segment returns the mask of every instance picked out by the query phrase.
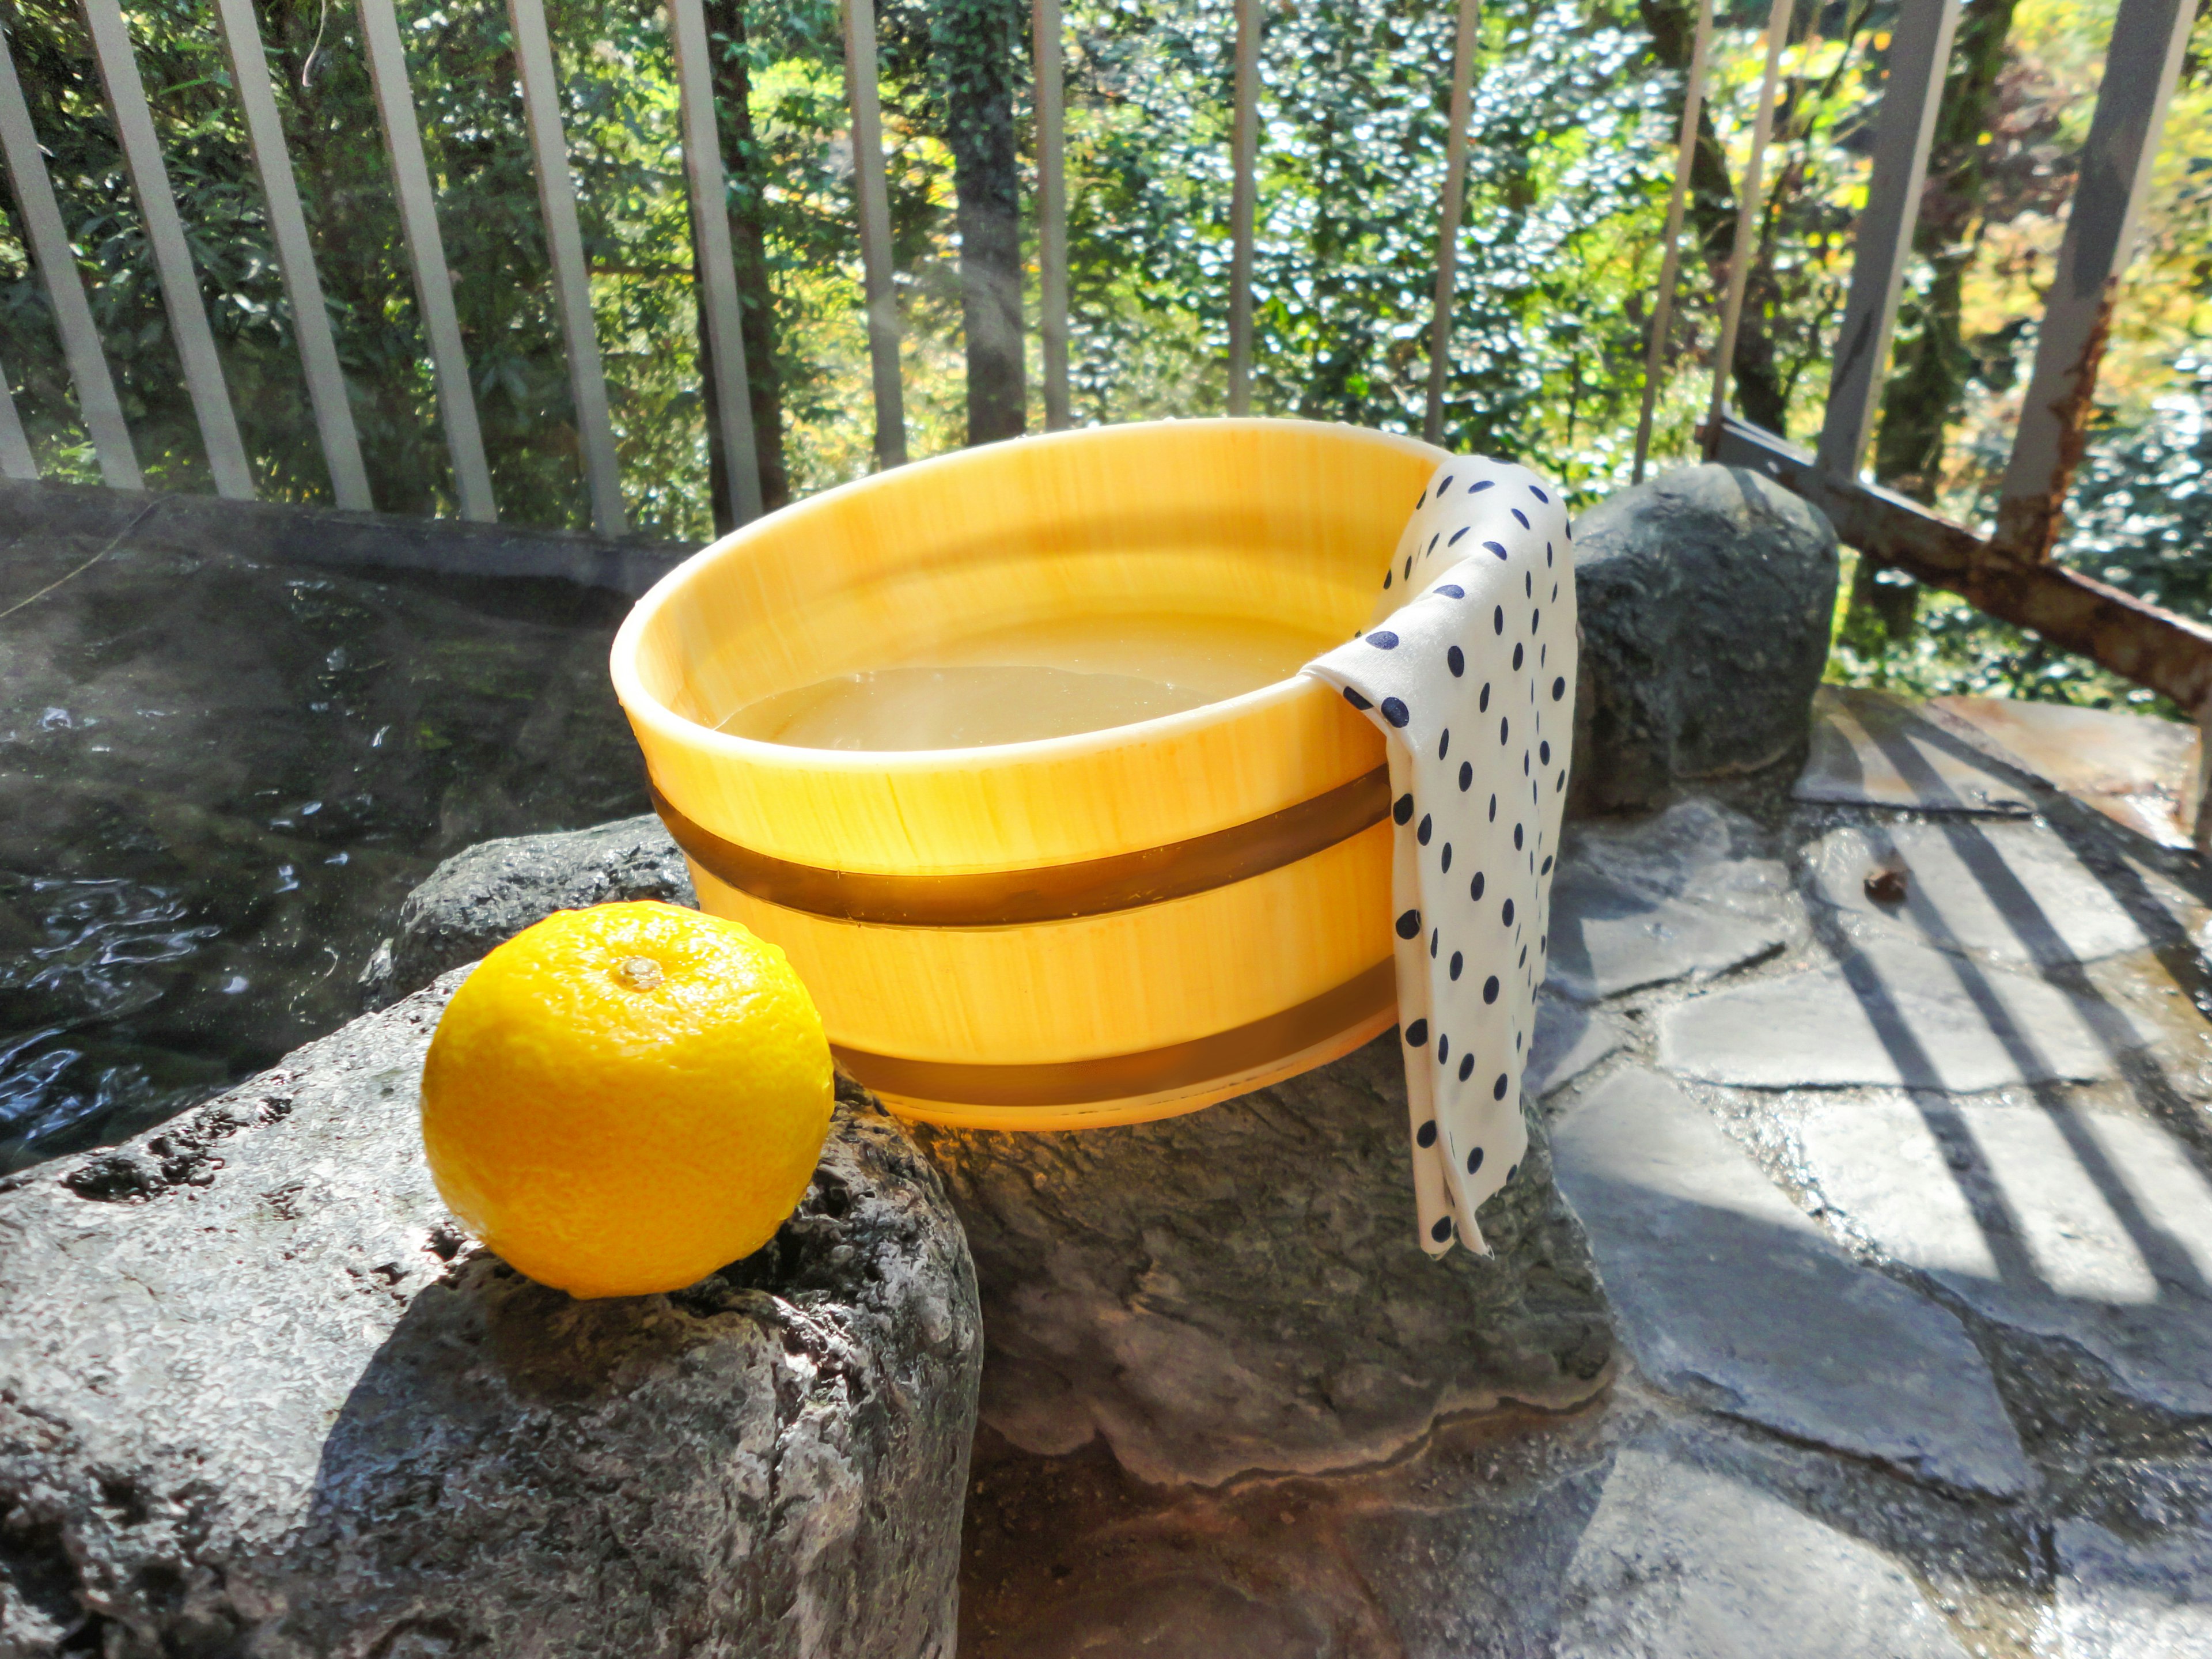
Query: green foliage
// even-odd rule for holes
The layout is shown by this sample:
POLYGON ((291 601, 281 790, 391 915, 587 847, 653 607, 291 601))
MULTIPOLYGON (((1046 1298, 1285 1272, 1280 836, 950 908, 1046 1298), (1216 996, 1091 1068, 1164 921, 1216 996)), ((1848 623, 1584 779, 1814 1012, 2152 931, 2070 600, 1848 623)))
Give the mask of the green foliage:
MULTIPOLYGON (((1530 459, 1585 501, 1626 482, 1672 157, 1689 9, 1670 0, 1498 0, 1484 13, 1444 410, 1448 443, 1530 459)), ((1425 406, 1454 15, 1449 0, 1314 0, 1264 9, 1254 403, 1260 410, 1414 432, 1425 406)), ((1233 8, 1229 0, 1066 0, 1075 411, 1085 422, 1219 412, 1225 402, 1233 8)), ((651 0, 547 0, 630 519, 644 532, 696 538, 710 529, 689 220, 664 10, 651 0)), ((1943 419, 1910 408, 1922 494, 1966 522, 1985 512, 2033 338, 2031 326, 2110 11, 2109 0, 2014 0, 2002 40, 1977 50, 1981 131, 1950 133, 1947 177, 1979 181, 1930 210, 1949 229, 1908 276, 1905 334, 1945 307, 1943 419)), ((496 0, 404 0, 408 66, 502 515, 578 526, 589 519, 505 9, 496 0)), ((732 216, 757 229, 772 305, 770 356, 795 494, 865 471, 872 425, 836 0, 769 0, 717 41, 745 68, 750 132, 723 113, 732 216)), ((2190 615, 2212 617, 2206 327, 2212 319, 2212 78, 2197 64, 2174 106, 2157 204, 2106 368, 2112 397, 2084 469, 2064 558, 2190 615)), ((448 462, 355 11, 316 0, 256 0, 379 507, 410 514, 453 510, 448 462)), ((1801 441, 1816 426, 1866 174, 1894 0, 1832 0, 1806 10, 1788 52, 1735 385, 1801 441)), ((210 9, 176 0, 134 0, 130 18, 173 185, 263 494, 311 501, 329 495, 260 198, 210 9)), ((1012 0, 884 0, 883 86, 911 453, 927 455, 963 441, 962 289, 951 131, 965 76, 1012 85, 1022 165, 1034 154, 1022 9, 1012 0)), ((143 465, 156 488, 209 488, 153 264, 80 23, 67 0, 0 0, 143 465)), ((1722 8, 1706 145, 1657 412, 1655 463, 1688 454, 1706 397, 1722 276, 1757 94, 1764 8, 1722 8)), ((1838 647, 1836 672, 1866 682, 2110 702, 2129 688, 1942 599, 1898 638, 1864 618, 1838 647)), ((11 199, 0 219, 0 355, 48 477, 96 477, 40 285, 27 265, 11 199)))

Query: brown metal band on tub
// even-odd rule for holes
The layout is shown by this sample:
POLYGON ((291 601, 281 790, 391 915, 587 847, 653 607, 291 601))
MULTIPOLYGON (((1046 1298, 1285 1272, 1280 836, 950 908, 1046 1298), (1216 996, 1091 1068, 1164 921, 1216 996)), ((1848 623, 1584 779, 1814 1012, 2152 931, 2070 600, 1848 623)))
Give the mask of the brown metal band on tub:
POLYGON ((1395 963, 1388 958, 1328 992, 1275 1015, 1209 1036, 1146 1051, 1066 1062, 1000 1065, 920 1061, 834 1046, 834 1054, 853 1077, 871 1089, 911 1100, 968 1106, 1064 1107, 1161 1094, 1263 1068, 1391 1007, 1396 996, 1395 963))
POLYGON ((1383 820, 1390 810, 1388 768, 1379 767, 1359 778, 1267 817, 1185 841, 1096 860, 1010 871, 951 875, 894 875, 842 872, 779 860, 726 841, 689 819, 652 786, 653 805, 679 847, 707 872, 739 891, 781 907, 843 921, 912 927, 977 927, 1067 920, 1142 907, 1245 880, 1328 849, 1383 820))

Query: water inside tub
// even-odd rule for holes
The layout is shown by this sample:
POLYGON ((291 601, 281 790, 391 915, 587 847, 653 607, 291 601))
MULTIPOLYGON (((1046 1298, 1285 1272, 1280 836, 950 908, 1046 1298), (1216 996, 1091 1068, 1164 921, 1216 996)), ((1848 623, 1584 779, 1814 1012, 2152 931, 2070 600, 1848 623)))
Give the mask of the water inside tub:
POLYGON ((1270 619, 1152 615, 1069 618, 1000 629, 931 647, 904 661, 835 676, 748 703, 721 722, 719 731, 793 746, 843 750, 903 750, 990 746, 1065 736, 1135 723, 1233 697, 1286 678, 1337 641, 1270 619))

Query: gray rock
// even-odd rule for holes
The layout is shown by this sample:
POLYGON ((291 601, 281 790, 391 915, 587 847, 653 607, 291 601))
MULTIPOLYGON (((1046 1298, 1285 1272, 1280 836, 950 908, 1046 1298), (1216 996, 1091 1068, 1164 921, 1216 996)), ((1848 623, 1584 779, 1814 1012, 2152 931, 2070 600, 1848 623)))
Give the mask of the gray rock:
POLYGON ((2010 964, 2038 965, 2088 961, 2186 936, 2186 902, 2164 882, 2131 869, 2109 884, 2057 833, 2042 823, 1952 817, 1935 821, 1837 828, 1806 850, 1808 887, 1816 898, 1834 908, 1850 935, 1861 939, 1905 939, 1973 951, 2010 964), (1870 872, 1901 869, 1905 881, 1901 900, 1878 900, 1866 890, 1870 872))
POLYGON ((1680 468, 1607 499, 1576 524, 1577 586, 1583 633, 1571 807, 1590 812, 1662 805, 1682 783, 1749 774, 1788 760, 1807 744, 1811 700, 1826 661, 1838 573, 1836 536, 1824 518, 1797 497, 1748 471, 1708 465, 1680 468))
POLYGON ((1964 1651, 1902 1570, 1870 1547, 1824 1525, 1741 1479, 1703 1468, 1659 1437, 1620 1452, 1568 1573, 1566 1610, 1555 1652, 1559 1659, 1771 1659, 1782 1655, 1821 1656, 1821 1659, 1964 1659, 1964 1651))
POLYGON ((1765 1088, 1888 1085, 1974 1093, 2021 1083, 2105 1079, 2118 1074, 2125 1054, 2157 1040, 2155 1028, 2129 1009, 1923 945, 1877 943, 1826 964, 1721 988, 1673 1005, 1657 1018, 1657 1058, 1662 1068, 1698 1080, 1765 1088))
POLYGON ((1954 1315, 1844 1255, 1673 1083, 1651 1073, 1629 1070, 1606 1079, 1553 1127, 1557 1178, 1583 1222, 1640 1369, 1662 1387, 1707 1407, 1959 1488, 2008 1495, 2026 1488, 2028 1467, 1986 1366, 1954 1315))
POLYGON ((1547 983, 1567 995, 1586 1002, 1687 977, 1710 977, 1785 947, 1804 931, 1785 866, 1778 860, 1748 855, 1759 838, 1755 825, 1705 800, 1680 802, 1657 817, 1629 825, 1577 825, 1569 832, 1553 892, 1547 983))
POLYGON ((2154 1463, 2122 1466, 2127 1490, 2102 1516, 2064 1518, 2052 1529, 2059 1572, 2056 1593, 2065 1659, 2212 1659, 2212 1469, 2200 1464, 2154 1463))
POLYGON ((1627 1046, 1628 1028, 1608 1014, 1579 1006, 1547 994, 1539 997, 1528 1060, 1524 1075, 1524 1090, 1528 1096, 1540 1098, 1575 1081, 1602 1060, 1627 1046))
POLYGON ((1314 1472, 1378 1463, 1399 1453, 1448 1413, 1488 1408, 1506 1399, 1561 1407, 1594 1393, 1610 1358, 1607 1322, 1579 1232, 1556 1198, 1539 1136, 1517 1178, 1487 1204, 1479 1218, 1497 1256, 1427 1258, 1416 1242, 1402 1066, 1395 1037, 1387 1036, 1307 1075, 1181 1118, 1076 1133, 996 1133, 917 1127, 917 1136, 943 1174, 975 1255, 988 1337, 982 1420, 1024 1451, 1065 1454, 1102 1435, 1123 1467, 1146 1482, 1213 1485, 1249 1470, 1314 1472))
POLYGON ((493 947, 557 910, 621 901, 658 900, 696 908, 696 897, 684 859, 657 817, 647 814, 580 830, 502 838, 478 843, 445 860, 403 901, 396 933, 380 945, 361 975, 366 1007, 384 1007, 461 963, 476 961, 493 947))
POLYGON ((1778 918, 1763 922, 1734 916, 1723 910, 1672 899, 1653 899, 1568 869, 1553 889, 1548 982, 1566 995, 1588 1002, 1684 978, 1709 978, 1771 953, 1788 942, 1790 927, 1778 918))
POLYGON ((2212 1186, 2187 1146, 2157 1122, 2113 1112, 1885 1098, 1820 1109, 1801 1130, 1806 1170, 1831 1208, 1892 1259, 1929 1273, 1984 1316, 2015 1328, 2078 1344, 2108 1367, 2123 1391, 2173 1413, 2212 1413, 2212 1186))
POLYGON ((811 1192, 769 1248, 682 1293, 583 1304, 532 1284, 462 1240, 439 1202, 421 1157, 415 1097, 422 1054, 459 975, 318 1042, 148 1139, 15 1177, 0 1200, 0 1654, 101 1651, 114 1659, 249 1651, 274 1659, 327 1655, 950 1655, 953 1645, 959 1532, 981 1349, 971 1264, 938 1181, 897 1125, 858 1094, 842 1103, 811 1192))
POLYGON ((1881 691, 1823 685, 1814 700, 1814 720, 1808 759, 1792 793, 1799 801, 1908 808, 1944 812, 2024 816, 2034 811, 2034 801, 2015 771, 1924 717, 1923 707, 1881 691))

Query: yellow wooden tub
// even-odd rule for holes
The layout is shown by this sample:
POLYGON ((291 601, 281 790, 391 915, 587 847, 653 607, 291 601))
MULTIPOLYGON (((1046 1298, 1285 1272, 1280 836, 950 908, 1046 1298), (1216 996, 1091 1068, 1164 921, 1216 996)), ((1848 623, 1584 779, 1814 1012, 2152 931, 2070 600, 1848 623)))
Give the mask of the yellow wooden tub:
POLYGON ((612 651, 613 680, 644 751, 660 811, 689 856, 702 904, 781 945, 814 995, 841 1062, 903 1114, 975 1127, 1053 1128, 1139 1121, 1192 1109, 1335 1058, 1393 1023, 1387 774, 1380 735, 1337 696, 1294 667, 1364 623, 1402 526, 1443 453, 1412 441, 1321 423, 1237 420, 1153 423, 1074 432, 973 449, 873 477, 795 505, 718 541, 658 583, 629 616, 612 651), (988 747, 860 750, 793 746, 714 729, 764 700, 838 676, 947 659, 992 662, 993 641, 1153 627, 1163 617, 1232 639, 1264 628, 1277 678, 1223 700, 1110 729, 988 747))

